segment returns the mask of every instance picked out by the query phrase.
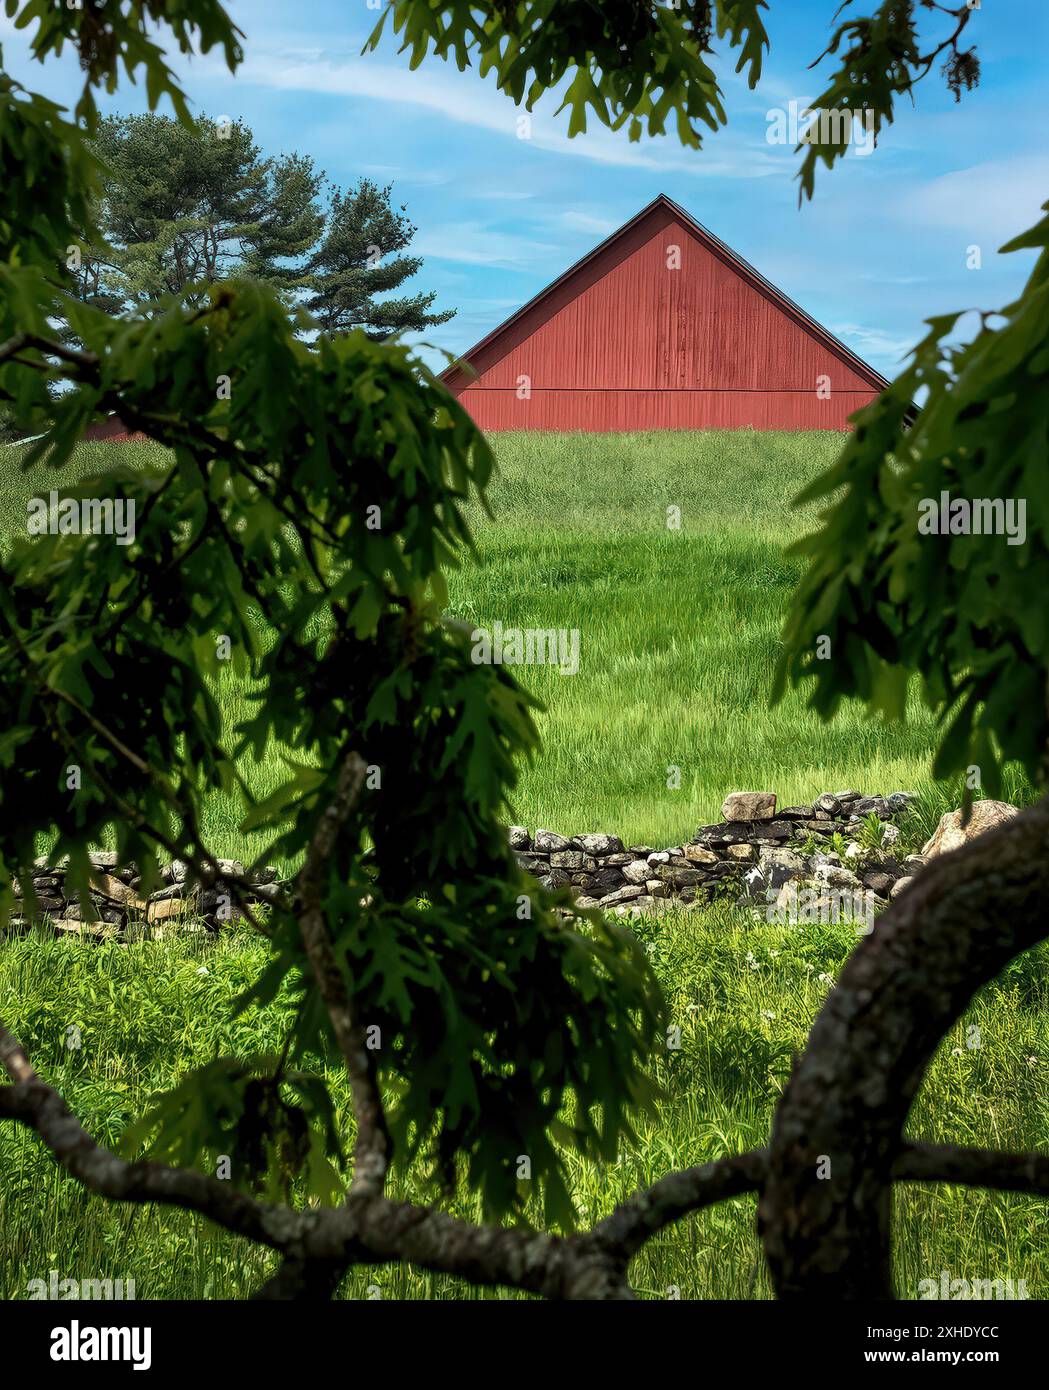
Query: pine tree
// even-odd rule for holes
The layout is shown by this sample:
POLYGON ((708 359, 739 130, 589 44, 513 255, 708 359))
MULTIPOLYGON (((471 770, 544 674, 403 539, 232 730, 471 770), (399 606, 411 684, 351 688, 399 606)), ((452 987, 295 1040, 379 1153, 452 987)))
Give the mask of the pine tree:
POLYGON ((406 207, 395 210, 390 201, 392 185, 382 187, 364 177, 345 194, 333 193, 325 236, 308 265, 308 287, 314 292, 305 305, 327 332, 343 332, 360 325, 375 340, 403 330, 418 330, 448 321, 456 311, 428 312, 436 296, 435 291, 379 300, 375 297, 397 289, 421 268, 422 258, 403 254, 418 229, 405 217, 406 207))
POLYGON ((97 217, 105 241, 83 245, 80 266, 71 266, 79 298, 109 312, 190 290, 189 303, 202 302, 205 286, 234 276, 262 281, 290 293, 301 283, 303 259, 314 249, 325 225, 318 198, 323 179, 308 156, 294 154, 263 158, 250 129, 239 123, 200 118, 192 127, 167 117, 148 115, 110 117, 102 121, 92 149, 107 168, 97 217))

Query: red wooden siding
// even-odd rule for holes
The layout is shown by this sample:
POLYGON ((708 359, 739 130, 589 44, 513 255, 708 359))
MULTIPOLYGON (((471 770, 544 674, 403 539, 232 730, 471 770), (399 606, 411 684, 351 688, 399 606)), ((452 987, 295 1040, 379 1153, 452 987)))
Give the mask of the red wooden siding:
POLYGON ((884 388, 883 379, 672 203, 661 197, 464 356, 476 376, 455 365, 442 378, 483 429, 591 430, 595 431, 691 428, 845 429, 848 416, 884 388), (818 380, 829 378, 830 399, 817 396, 818 380), (674 246, 680 248, 680 269, 669 268, 668 259, 674 246), (519 391, 520 378, 527 378, 529 392, 519 391))
POLYGON ((143 433, 129 430, 122 420, 114 414, 87 427, 83 434, 84 441, 120 443, 148 441, 148 436, 143 433))

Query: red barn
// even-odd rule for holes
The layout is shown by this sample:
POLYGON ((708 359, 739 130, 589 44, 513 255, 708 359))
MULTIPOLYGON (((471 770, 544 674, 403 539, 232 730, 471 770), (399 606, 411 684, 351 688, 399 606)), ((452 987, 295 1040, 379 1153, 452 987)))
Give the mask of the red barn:
POLYGON ((442 379, 482 429, 617 431, 663 429, 753 428, 761 430, 846 429, 848 417, 886 387, 887 381, 670 199, 661 195, 443 372, 442 379))
POLYGON ((137 442, 149 442, 149 436, 143 433, 129 430, 128 426, 115 414, 111 414, 88 426, 84 431, 82 437, 84 441, 120 443, 137 442))

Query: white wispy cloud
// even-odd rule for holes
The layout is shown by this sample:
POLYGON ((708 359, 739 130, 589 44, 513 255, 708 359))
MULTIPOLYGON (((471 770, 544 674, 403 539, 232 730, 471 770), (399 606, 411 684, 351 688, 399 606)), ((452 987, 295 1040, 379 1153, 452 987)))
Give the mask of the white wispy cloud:
POLYGON ((484 228, 477 223, 457 222, 433 226, 420 232, 412 243, 412 251, 422 256, 455 262, 521 270, 549 264, 549 258, 558 254, 559 248, 531 237, 484 228))
POLYGON ((614 220, 572 210, 565 210, 556 215, 558 222, 567 229, 595 235, 602 238, 609 236, 612 232, 616 231, 620 223, 614 220))
POLYGON ((981 163, 928 180, 905 195, 899 205, 899 212, 912 223, 957 232, 960 237, 977 244, 984 240, 995 248, 1039 221, 1041 205, 1049 199, 1049 157, 1040 154, 1018 156, 1000 161, 981 163))
POLYGON ((841 341, 847 345, 863 359, 892 369, 897 368, 914 347, 914 342, 876 328, 850 322, 829 325, 831 332, 841 341))
POLYGON ((528 202, 535 198, 535 192, 531 189, 521 189, 515 190, 502 187, 484 187, 471 184, 464 191, 472 198, 481 202, 528 202))
MULTIPOLYGON (((320 49, 275 54, 257 46, 249 51, 236 81, 273 89, 358 98, 378 104, 390 103, 425 109, 454 122, 476 126, 512 139, 522 139, 518 120, 529 115, 495 87, 472 72, 462 73, 435 60, 412 73, 406 67, 383 62, 370 56, 333 56, 320 49)), ((592 117, 587 133, 570 140, 566 134, 567 112, 555 117, 553 101, 530 114, 530 132, 522 141, 542 150, 616 166, 666 172, 687 173, 696 177, 759 178, 784 175, 782 163, 755 141, 739 142, 723 131, 717 138, 717 158, 706 152, 687 152, 671 140, 630 143, 625 132, 610 132, 592 117)))

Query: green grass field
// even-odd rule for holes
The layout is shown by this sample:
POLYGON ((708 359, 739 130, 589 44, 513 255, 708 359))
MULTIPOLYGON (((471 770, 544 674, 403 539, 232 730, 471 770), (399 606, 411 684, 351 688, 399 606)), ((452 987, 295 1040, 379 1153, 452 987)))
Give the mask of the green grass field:
MULTIPOLYGON (((855 938, 847 927, 748 926, 732 912, 641 927, 682 1037, 682 1049, 657 1061, 656 1072, 667 1093, 658 1115, 641 1120, 638 1145, 623 1149, 618 1166, 602 1170, 571 1158, 569 1163, 581 1224, 591 1224, 631 1191, 669 1171, 763 1143, 791 1062, 855 938)), ((66 940, 18 939, 0 948, 0 1015, 18 1032, 43 1074, 61 1089, 84 1122, 103 1142, 113 1143, 154 1092, 222 1050, 243 1053, 278 1048, 287 1021, 283 1005, 227 1023, 230 1002, 264 964, 263 946, 246 935, 235 933, 212 945, 193 940, 93 947, 66 940), (80 1028, 80 1050, 64 1046, 70 1024, 80 1028)), ((49 1277, 134 1279, 139 1298, 243 1297, 272 1269, 273 1258, 189 1215, 157 1208, 118 1207, 84 1193, 58 1171, 34 1136, 7 1124, 0 1129, 0 1298, 25 1297, 28 1280, 49 1277)), ((1044 1151, 1049 1134, 1049 1093, 1043 1076, 1049 1063, 1049 956, 1042 950, 1017 963, 983 994, 942 1047, 909 1124, 910 1134, 926 1140, 1044 1151), (966 1046, 966 1026, 980 1027, 980 1050, 966 1046)), ((921 1280, 948 1270, 954 1278, 1024 1279, 1030 1298, 1046 1297, 1049 1240, 1044 1203, 1004 1194, 906 1184, 896 1189, 895 1238, 899 1295, 916 1298, 921 1280)), ((632 1265, 631 1280, 640 1296, 662 1298, 675 1286, 683 1298, 768 1298, 771 1292, 754 1229, 754 1199, 740 1198, 678 1224, 647 1246, 632 1265)), ((446 1278, 409 1270, 373 1269, 351 1274, 342 1295, 362 1298, 376 1285, 386 1298, 498 1297, 446 1278)), ((316 1061, 327 1073, 352 1133, 344 1076, 335 1057, 316 1061)), ((457 1201, 449 1209, 476 1220, 481 1213, 470 1201, 457 1201)), ((410 1187, 396 1182, 395 1195, 411 1195, 410 1187)))
MULTIPOLYGON (((781 552, 813 519, 789 510, 789 498, 834 456, 837 436, 727 434, 499 437, 494 521, 476 518, 482 563, 452 576, 451 606, 478 625, 580 629, 582 666, 574 677, 535 667, 520 673, 545 704, 542 754, 522 775, 513 819, 570 833, 603 829, 657 845, 677 842, 717 815, 726 791, 772 788, 787 802, 848 785, 870 793, 904 788, 922 793, 914 832, 925 833, 956 795, 929 782, 932 724, 919 708, 905 727, 877 727, 852 709, 824 727, 793 694, 774 712, 765 704, 783 609, 799 571, 781 552), (681 508, 681 530, 667 528, 668 507, 681 508), (666 788, 670 766, 681 767, 681 789, 666 788)), ((856 938, 847 927, 772 927, 722 907, 638 927, 683 1034, 683 1048, 655 1063, 667 1097, 615 1168, 602 1170, 569 1158, 580 1220, 589 1225, 630 1191, 668 1171, 763 1143, 791 1061, 856 938)), ((215 943, 192 939, 97 947, 31 937, 0 944, 0 1012, 98 1138, 112 1143, 152 1094, 219 1051, 264 1051, 282 1036, 283 1005, 227 1023, 230 1002, 263 966, 263 945, 235 930, 215 943), (70 1024, 80 1029, 81 1048, 64 1047, 70 1024)), ((271 1259, 189 1215, 113 1206, 83 1193, 57 1171, 32 1135, 0 1127, 0 1297, 24 1297, 30 1278, 132 1278, 142 1298, 240 1297, 257 1287, 271 1259)), ((982 994, 941 1050, 911 1117, 909 1133, 927 1140, 1038 1150, 1049 1141, 1045 1069, 1049 1064, 1048 956, 1039 950, 1017 963, 982 994), (981 1047, 967 1048, 965 1025, 979 1025, 981 1047)), ((1044 1297, 1049 1240, 1044 1204, 1009 1195, 909 1186, 897 1189, 895 1239, 899 1294, 916 1298, 920 1279, 954 1277, 1025 1280, 1029 1297, 1044 1297)), ((754 1201, 746 1197, 668 1229, 634 1261, 631 1281, 643 1297, 764 1298, 771 1294, 754 1229, 754 1201)), ((372 1270, 348 1277, 342 1295, 425 1298, 497 1297, 412 1270, 372 1270)), ((0 535, 23 527, 27 496, 57 484, 54 477, 9 475, 3 489, 0 535)), ((244 852, 239 807, 215 800, 205 818, 218 853, 244 852)), ((228 719, 239 718, 244 692, 231 685, 218 690, 228 719)), ((75 471, 90 474, 112 445, 82 448, 75 471)), ((315 1059, 328 1070, 344 1115, 349 1101, 335 1059, 315 1059)), ((276 783, 279 769, 256 769, 259 795, 276 783)), ((478 1209, 463 1199, 451 1209, 474 1218, 478 1209)))
MULTIPOLYGON (((524 682, 544 703, 541 758, 524 770, 512 810, 516 822, 571 833, 608 830, 631 842, 670 844, 692 836, 697 824, 717 820, 724 795, 734 789, 774 789, 784 805, 847 786, 869 793, 932 789, 928 780, 933 723, 915 700, 907 726, 881 726, 853 707, 826 725, 806 710, 803 695, 792 693, 773 711, 767 705, 784 607, 801 569, 782 549, 812 524, 815 513, 791 511, 790 499, 834 457, 842 436, 827 433, 673 432, 642 435, 503 435, 495 439, 500 471, 492 491, 494 522, 474 511, 481 565, 468 564, 450 579, 450 604, 457 614, 478 625, 580 631, 580 670, 572 676, 541 666, 517 668, 524 682), (668 508, 680 508, 680 531, 668 528, 668 508), (671 768, 680 768, 679 789, 668 789, 671 768)), ((0 513, 0 535, 24 527, 26 498, 56 485, 54 473, 11 476, 18 450, 8 450, 9 470, 0 513)), ((219 854, 245 855, 240 805, 214 798, 204 820, 219 854)), ((79 477, 95 471, 117 445, 83 445, 74 463, 79 477)), ((217 692, 230 724, 242 717, 243 692, 231 677, 217 692)), ((260 797, 278 783, 280 767, 258 767, 251 778, 260 797)), ((120 446, 144 461, 160 461, 163 452, 148 445, 120 446)))

